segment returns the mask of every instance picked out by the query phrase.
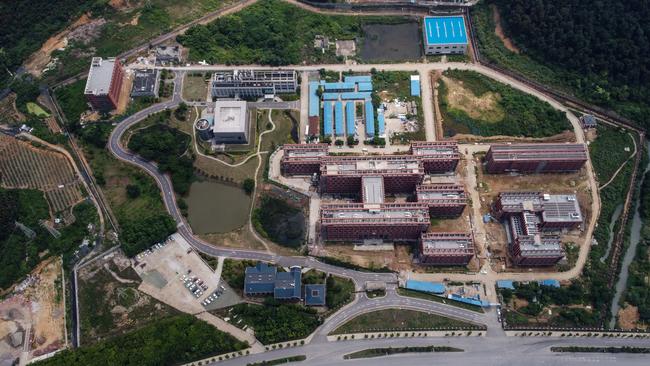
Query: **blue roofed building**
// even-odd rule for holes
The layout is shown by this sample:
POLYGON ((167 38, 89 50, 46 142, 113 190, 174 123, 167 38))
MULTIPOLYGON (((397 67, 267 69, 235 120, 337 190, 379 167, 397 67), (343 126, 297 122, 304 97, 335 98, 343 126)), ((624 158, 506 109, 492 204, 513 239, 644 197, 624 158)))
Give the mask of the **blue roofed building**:
POLYGON ((365 115, 366 133, 367 137, 371 138, 375 136, 375 123, 374 108, 371 101, 366 101, 365 104, 365 115))
POLYGON ((326 284, 309 284, 305 286, 305 296, 304 294, 305 305, 310 306, 324 306, 326 303, 326 284))
POLYGON ((339 98, 339 93, 330 92, 326 92, 322 94, 322 99, 326 101, 328 100, 333 101, 338 100, 339 98))
POLYGON ((256 296, 270 294, 274 293, 276 275, 278 269, 260 261, 255 267, 247 267, 245 271, 245 275, 244 294, 250 296, 256 296))
POLYGON ((334 116, 335 122, 335 136, 339 137, 344 135, 344 118, 343 105, 341 101, 337 101, 336 103, 335 101, 335 112, 334 116))
POLYGON ((382 108, 379 108, 377 111, 378 130, 377 132, 380 137, 384 137, 385 135, 385 121, 384 112, 382 108))
POLYGON ((550 287, 559 288, 561 287, 559 281, 554 279, 546 279, 548 280, 543 280, 539 281, 539 284, 542 286, 546 286, 550 287))
POLYGON ((358 91, 361 92, 372 92, 373 88, 373 87, 371 82, 362 82, 358 83, 358 91))
POLYGON ((425 17, 423 26, 425 54, 431 55, 444 54, 462 54, 466 53, 468 41, 468 37, 466 29, 464 17, 460 15, 458 16, 437 16, 425 17))
POLYGON ((410 78, 410 90, 411 96, 415 96, 419 97, 420 95, 420 88, 421 90, 420 83, 420 76, 418 75, 411 75, 410 78))
POLYGON ((346 134, 349 136, 353 136, 356 134, 355 119, 355 102, 351 101, 350 101, 346 103, 346 134))
POLYGON ((290 272, 277 272, 274 284, 274 299, 286 300, 301 299, 302 292, 301 281, 301 267, 291 267, 290 272))
POLYGON ((502 289, 509 289, 514 290, 515 288, 512 280, 497 280, 497 288, 502 289))
POLYGON ((323 135, 326 136, 331 136, 333 133, 333 103, 329 101, 325 101, 327 102, 324 102, 323 121, 323 135))
POLYGON ((446 288, 444 284, 440 283, 412 280, 406 280, 406 288, 411 290, 430 293, 437 294, 443 294, 446 292, 446 288))
POLYGON ((344 92, 339 94, 342 100, 370 100, 371 98, 371 92, 344 92))
POLYGON ((318 88, 320 84, 315 81, 309 81, 309 117, 317 117, 320 113, 320 100, 318 97, 318 88))
POLYGON ((346 76, 344 77, 344 81, 350 83, 369 83, 372 81, 372 77, 369 75, 349 75, 351 76, 346 76))
POLYGON ((324 83, 323 86, 325 91, 330 92, 348 92, 355 91, 355 86, 357 85, 353 82, 334 82, 330 83, 324 83))

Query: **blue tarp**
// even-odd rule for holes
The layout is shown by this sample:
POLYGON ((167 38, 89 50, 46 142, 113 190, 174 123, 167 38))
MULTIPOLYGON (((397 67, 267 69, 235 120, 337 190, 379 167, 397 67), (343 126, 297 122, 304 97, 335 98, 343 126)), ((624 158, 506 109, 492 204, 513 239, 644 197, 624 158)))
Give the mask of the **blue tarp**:
POLYGON ((450 299, 461 302, 478 306, 486 307, 489 306, 489 302, 480 300, 480 298, 466 298, 455 294, 451 294, 449 297, 450 299))
POLYGON ((309 82, 309 112, 308 116, 319 116, 320 101, 318 97, 317 92, 319 86, 319 82, 309 82))
POLYGON ((340 93, 341 99, 346 100, 370 100, 371 98, 371 93, 369 92, 342 92, 344 93, 340 93))
POLYGON ((549 279, 540 281, 539 280, 539 284, 542 286, 547 286, 551 287, 560 288, 560 282, 557 280, 552 279, 549 279))
POLYGON ((338 136, 343 136, 344 134, 344 118, 343 105, 341 101, 337 101, 336 103, 335 101, 335 113, 334 117, 335 121, 335 135, 338 136))
POLYGON ((324 113, 323 111, 324 130, 323 132, 324 136, 331 136, 333 133, 333 115, 332 117, 333 112, 332 107, 333 109, 333 103, 328 101, 324 103, 324 113))
POLYGON ((497 280, 497 288, 506 289, 510 289, 514 290, 515 289, 512 280, 497 280))
POLYGON ((345 82, 357 83, 370 82, 372 80, 370 75, 354 75, 350 76, 345 76, 344 79, 345 82))
POLYGON ((378 123, 378 135, 380 136, 384 136, 385 134, 385 120, 383 110, 382 108, 378 109, 378 113, 377 117, 378 123))
POLYGON ((354 91, 355 89, 355 83, 351 82, 337 82, 333 83, 325 83, 323 88, 327 91, 354 91))
POLYGON ((366 100, 365 105, 365 113, 366 133, 367 137, 374 137, 375 133, 375 125, 374 108, 371 102, 366 100))
POLYGON ((346 105, 346 133, 349 137, 350 136, 354 135, 356 131, 355 126, 355 102, 347 102, 346 105))
POLYGON ((419 78, 415 78, 411 77, 410 86, 411 97, 412 96, 420 96, 420 82, 419 78))
POLYGON ((446 288, 443 283, 438 283, 422 281, 410 280, 406 280, 406 288, 412 290, 430 293, 437 294, 445 294, 446 288))
POLYGON ((322 93, 322 99, 325 100, 338 100, 339 94, 339 93, 332 92, 322 93))
POLYGON ((361 92, 371 92, 373 89, 372 83, 368 82, 364 82, 362 83, 358 83, 358 91, 361 92))

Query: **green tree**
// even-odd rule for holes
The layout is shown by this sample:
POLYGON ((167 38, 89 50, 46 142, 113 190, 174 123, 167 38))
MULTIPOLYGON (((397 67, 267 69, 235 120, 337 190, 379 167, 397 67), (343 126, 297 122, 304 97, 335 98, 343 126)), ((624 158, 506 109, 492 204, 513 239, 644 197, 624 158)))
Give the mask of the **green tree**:
POLYGON ((250 178, 247 178, 243 181, 242 186, 242 187, 247 194, 249 195, 253 192, 255 187, 255 183, 254 179, 250 178))

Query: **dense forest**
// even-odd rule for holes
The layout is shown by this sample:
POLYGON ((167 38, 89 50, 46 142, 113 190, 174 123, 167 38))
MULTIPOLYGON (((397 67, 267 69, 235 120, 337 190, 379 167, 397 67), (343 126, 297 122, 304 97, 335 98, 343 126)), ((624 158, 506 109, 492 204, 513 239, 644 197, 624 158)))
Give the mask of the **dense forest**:
POLYGON ((190 315, 185 314, 162 320, 122 336, 114 337, 90 346, 72 350, 65 350, 48 359, 34 364, 43 366, 68 365, 169 365, 183 363, 215 355, 244 349, 246 345, 226 333, 219 331, 211 325, 190 315))
POLYGON ((279 244, 295 248, 299 247, 302 243, 304 238, 305 217, 301 210, 290 205, 284 200, 270 196, 264 194, 261 198, 259 207, 254 210, 253 217, 253 222, 257 231, 266 237, 279 244))
POLYGON ((643 0, 588 1, 578 0, 491 0, 497 5, 506 33, 512 38, 523 53, 552 67, 567 70, 577 77, 562 81, 577 91, 578 96, 618 111, 636 120, 645 127, 650 126, 650 23, 650 2, 643 0))
POLYGON ((87 224, 95 222, 97 218, 95 208, 92 204, 85 202, 76 206, 73 210, 76 219, 74 223, 60 230, 61 234, 60 238, 54 238, 43 228, 39 224, 39 220, 50 218, 48 205, 42 192, 37 190, 13 190, 0 189, 0 244, 0 288, 6 288, 30 272, 43 258, 38 255, 47 250, 49 255, 64 255, 64 263, 68 263, 71 255, 88 233, 87 224), (16 220, 34 231, 36 235, 32 238, 27 237, 22 231, 15 226, 16 220))

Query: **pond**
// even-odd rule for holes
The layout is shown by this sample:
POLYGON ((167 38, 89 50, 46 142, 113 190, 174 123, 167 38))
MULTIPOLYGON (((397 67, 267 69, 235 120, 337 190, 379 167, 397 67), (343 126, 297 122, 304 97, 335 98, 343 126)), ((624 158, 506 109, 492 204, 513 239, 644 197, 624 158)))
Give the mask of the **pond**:
POLYGON ((186 200, 188 207, 188 220, 194 234, 221 233, 229 232, 236 229, 247 223, 251 199, 241 188, 208 180, 203 180, 192 183, 186 200))
POLYGON ((363 32, 364 36, 361 42, 359 56, 364 61, 385 61, 418 60, 422 55, 422 46, 420 40, 421 38, 419 25, 416 21, 398 24, 371 24, 363 26, 363 32))

